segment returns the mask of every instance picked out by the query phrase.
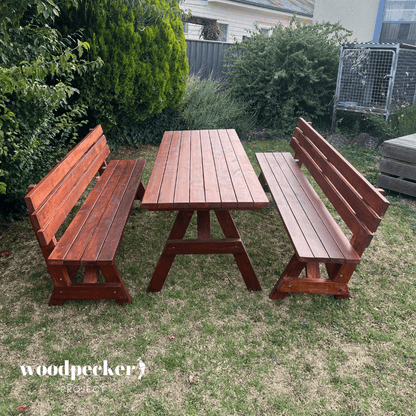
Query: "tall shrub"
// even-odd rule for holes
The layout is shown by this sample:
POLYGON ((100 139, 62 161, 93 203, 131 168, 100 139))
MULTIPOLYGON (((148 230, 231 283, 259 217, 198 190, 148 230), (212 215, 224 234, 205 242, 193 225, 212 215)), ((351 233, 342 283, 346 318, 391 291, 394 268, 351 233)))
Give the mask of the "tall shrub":
POLYGON ((241 135, 247 133, 254 126, 255 120, 255 115, 247 110, 247 105, 239 99, 233 98, 228 90, 224 89, 224 84, 211 78, 205 79, 200 79, 197 77, 193 76, 188 79, 185 95, 179 107, 181 112, 183 127, 191 130, 198 129, 233 128, 241 135))
POLYGON ((250 103, 250 108, 257 113, 259 121, 263 126, 277 128, 283 132, 291 132, 298 117, 314 120, 321 117, 331 117, 331 102, 335 91, 339 58, 340 46, 352 32, 344 29, 338 24, 322 23, 302 26, 294 17, 289 27, 276 26, 270 36, 262 33, 253 33, 251 39, 238 43, 234 48, 243 50, 243 56, 231 55, 228 73, 230 78, 227 85, 233 95, 250 103))
POLYGON ((79 89, 95 120, 107 129, 121 119, 126 117, 132 121, 144 120, 166 109, 173 108, 183 96, 188 66, 185 41, 178 2, 173 0, 79 0, 78 7, 72 6, 57 21, 58 28, 67 34, 83 29, 87 40, 91 46, 89 53, 90 59, 101 58, 105 63, 97 75, 84 76, 77 79, 79 89))
POLYGON ((23 198, 29 184, 38 182, 47 172, 65 153, 67 148, 76 139, 78 129, 85 121, 85 107, 73 99, 78 93, 71 83, 75 74, 85 74, 99 66, 100 62, 88 62, 79 58, 89 45, 83 42, 71 43, 70 39, 63 39, 56 30, 52 29, 53 17, 59 14, 59 9, 52 0, 45 2, 41 0, 4 0, 0 8, 0 195, 0 214, 8 219, 22 211, 25 207, 23 198))

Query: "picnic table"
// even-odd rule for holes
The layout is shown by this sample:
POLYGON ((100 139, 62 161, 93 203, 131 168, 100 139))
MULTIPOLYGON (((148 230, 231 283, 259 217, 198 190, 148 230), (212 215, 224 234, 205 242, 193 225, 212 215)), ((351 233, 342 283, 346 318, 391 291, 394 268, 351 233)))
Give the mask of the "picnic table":
POLYGON ((147 291, 152 292, 161 290, 176 254, 219 254, 228 253, 233 254, 248 290, 262 290, 230 212, 232 210, 259 210, 269 206, 269 201, 258 179, 235 130, 220 130, 169 131, 164 134, 141 205, 144 209, 156 211, 179 211, 147 291), (215 213, 225 237, 221 239, 211 238, 211 210, 215 213), (197 214, 197 239, 183 239, 195 210, 197 214))

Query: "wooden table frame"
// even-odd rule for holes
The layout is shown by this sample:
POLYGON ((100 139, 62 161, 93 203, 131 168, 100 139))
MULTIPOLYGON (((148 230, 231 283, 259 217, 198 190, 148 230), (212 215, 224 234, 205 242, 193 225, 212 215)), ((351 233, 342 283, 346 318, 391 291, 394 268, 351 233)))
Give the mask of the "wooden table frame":
POLYGON ((269 201, 260 184, 235 130, 199 130, 187 131, 166 132, 162 140, 142 203, 142 208, 153 210, 179 211, 161 256, 147 290, 153 292, 161 290, 175 258, 179 254, 233 254, 248 290, 261 290, 261 287, 229 210, 260 209, 269 207, 269 201), (225 239, 215 239, 211 237, 211 210, 215 213, 224 234, 225 239), (183 239, 195 210, 197 214, 197 239, 183 239))

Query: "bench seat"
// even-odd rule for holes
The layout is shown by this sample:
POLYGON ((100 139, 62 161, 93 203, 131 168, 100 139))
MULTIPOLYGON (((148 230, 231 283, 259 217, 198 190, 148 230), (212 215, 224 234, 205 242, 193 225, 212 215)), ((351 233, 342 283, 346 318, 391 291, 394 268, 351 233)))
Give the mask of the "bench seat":
POLYGON ((78 265, 82 266, 109 265, 113 264, 118 248, 118 243, 122 235, 134 200, 137 194, 137 189, 145 164, 144 160, 112 160, 108 165, 71 223, 48 258, 47 263, 53 265, 78 265))
POLYGON ((343 263, 356 264, 360 263, 360 258, 309 182, 291 154, 287 153, 257 153, 257 159, 264 175, 273 198, 299 260, 303 262, 315 261, 329 263, 343 263))

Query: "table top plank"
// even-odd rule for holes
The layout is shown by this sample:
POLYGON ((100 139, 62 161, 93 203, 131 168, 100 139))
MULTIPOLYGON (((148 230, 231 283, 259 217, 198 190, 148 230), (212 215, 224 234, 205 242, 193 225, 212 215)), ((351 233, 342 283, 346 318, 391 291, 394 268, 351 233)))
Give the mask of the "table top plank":
POLYGON ((205 191, 203 172, 203 155, 201 149, 201 143, 199 131, 191 131, 191 159, 190 182, 190 202, 193 206, 202 208, 206 206, 205 191))
POLYGON ((173 134, 172 130, 165 132, 156 157, 154 164, 146 189, 145 193, 142 200, 142 207, 145 207, 150 210, 154 209, 158 209, 158 202, 160 189, 164 175, 165 167, 173 134))
POLYGON ((269 202, 268 198, 263 189, 254 170, 243 146, 235 130, 230 129, 232 130, 228 130, 228 134, 236 155, 238 159, 242 173, 245 179, 247 185, 249 189, 253 202, 253 209, 260 209, 269 207, 269 202))
POLYGON ((238 209, 238 204, 234 189, 223 148, 221 143, 219 134, 217 130, 209 130, 209 132, 216 170, 220 193, 221 200, 222 204, 222 208, 227 209, 238 209))
POLYGON ((270 206, 268 200, 261 186, 235 130, 204 130, 165 132, 155 162, 142 202, 142 208, 152 210, 194 210, 223 209, 227 210, 244 209, 259 209, 270 206))
POLYGON ((222 207, 219 187, 214 159, 209 134, 207 130, 200 131, 201 143, 201 149, 203 157, 203 173, 205 189, 205 195, 207 207, 214 209, 219 209, 222 207))
POLYGON ((182 134, 182 138, 179 158, 177 175, 175 187, 174 199, 174 203, 175 207, 182 209, 186 209, 189 205, 190 197, 190 180, 191 158, 191 131, 183 131, 182 134))
POLYGON ((233 146, 230 140, 229 133, 227 130, 219 130, 218 132, 220 137, 225 157, 233 186, 234 190, 237 200, 238 208, 245 209, 249 209, 253 208, 254 203, 249 190, 243 174, 233 146))
POLYGON ((173 134, 164 172, 162 184, 161 184, 159 193, 158 206, 159 209, 173 210, 174 202, 174 197, 177 175, 179 157, 181 141, 181 132, 176 130, 173 134))

